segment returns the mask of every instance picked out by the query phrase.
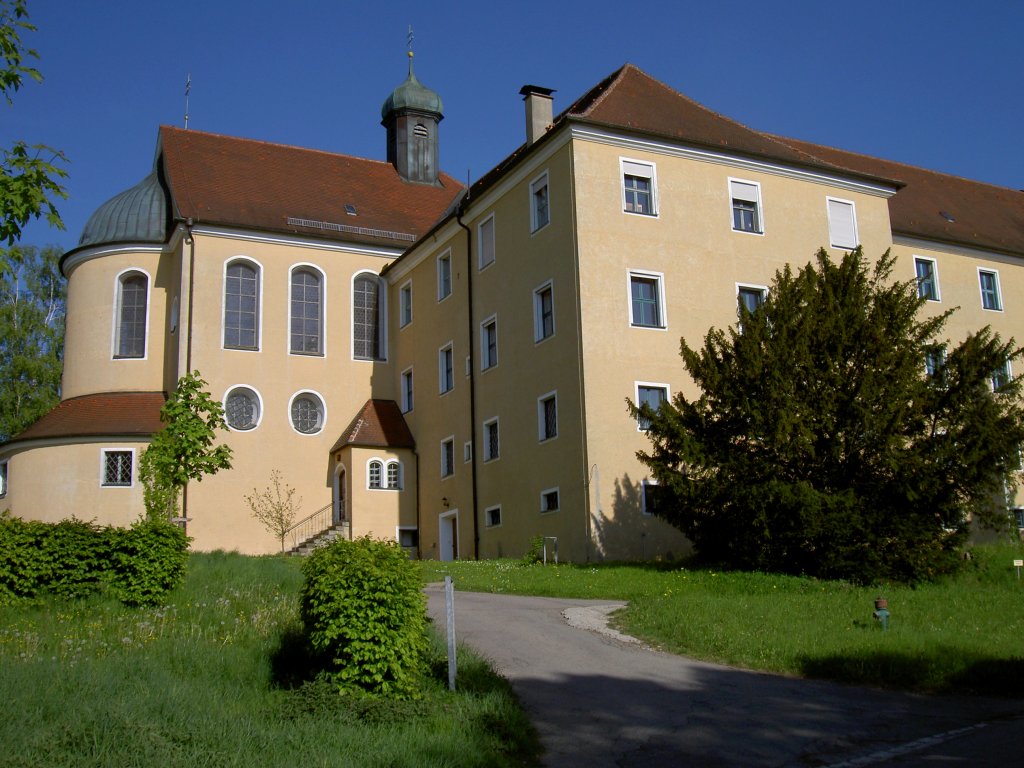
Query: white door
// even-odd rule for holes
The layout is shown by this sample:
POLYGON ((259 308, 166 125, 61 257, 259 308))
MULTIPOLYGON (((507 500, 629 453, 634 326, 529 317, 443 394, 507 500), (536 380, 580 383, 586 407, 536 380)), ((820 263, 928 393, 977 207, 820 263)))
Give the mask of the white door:
POLYGON ((439 559, 443 561, 451 561, 458 559, 458 511, 451 511, 439 515, 439 559))

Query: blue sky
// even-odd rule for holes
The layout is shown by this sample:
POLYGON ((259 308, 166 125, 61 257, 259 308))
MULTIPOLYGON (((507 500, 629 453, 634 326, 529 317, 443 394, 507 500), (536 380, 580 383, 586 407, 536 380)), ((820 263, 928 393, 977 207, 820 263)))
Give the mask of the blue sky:
POLYGON ((108 198, 138 182, 151 168, 159 124, 183 125, 185 76, 192 73, 189 128, 381 159, 386 154, 379 106, 406 75, 406 32, 413 25, 418 79, 442 95, 441 166, 457 179, 478 178, 524 140, 524 114, 519 88, 528 83, 554 88, 556 112, 627 61, 704 105, 757 129, 858 151, 1017 189, 1024 188, 1024 4, 1018 0, 922 0, 668 2, 551 1, 477 2, 198 0, 29 0, 31 19, 40 29, 25 40, 39 52, 44 84, 23 87, 0 121, 0 147, 19 139, 60 147, 69 158, 68 200, 59 205, 68 229, 61 233, 33 223, 22 243, 73 248, 90 213, 108 198))

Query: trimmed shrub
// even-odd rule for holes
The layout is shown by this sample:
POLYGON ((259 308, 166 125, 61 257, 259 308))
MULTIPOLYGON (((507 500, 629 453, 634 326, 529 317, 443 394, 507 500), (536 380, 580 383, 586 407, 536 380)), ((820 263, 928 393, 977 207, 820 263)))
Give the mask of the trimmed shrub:
POLYGON ((304 582, 300 598, 300 612, 307 640, 313 651, 321 656, 326 668, 321 674, 343 694, 364 693, 401 698, 417 698, 426 667, 426 609, 419 570, 397 543, 363 537, 352 541, 338 539, 313 553, 303 565, 304 582))
POLYGON ((129 605, 151 605, 157 603, 183 579, 187 557, 188 540, 182 530, 165 522, 140 522, 127 529, 97 526, 93 523, 72 519, 55 524, 23 520, 5 515, 0 518, 0 603, 34 598, 47 593, 66 598, 78 598, 98 591, 106 585, 117 598, 129 605))
POLYGON ((185 574, 188 552, 188 538, 182 529, 166 522, 154 520, 144 520, 134 524, 128 529, 109 529, 111 536, 110 567, 110 587, 115 596, 126 605, 152 605, 160 603, 166 594, 181 583, 185 574))

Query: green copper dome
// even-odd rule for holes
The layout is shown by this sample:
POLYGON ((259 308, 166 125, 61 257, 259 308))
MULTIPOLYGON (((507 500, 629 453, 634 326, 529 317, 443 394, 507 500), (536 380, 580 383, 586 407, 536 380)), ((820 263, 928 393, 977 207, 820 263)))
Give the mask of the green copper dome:
POLYGON ((167 197, 155 170, 138 184, 108 200, 95 211, 86 224, 79 241, 79 247, 104 243, 123 242, 163 243, 166 239, 167 229, 167 197))
POLYGON ((407 79, 392 92, 385 101, 381 110, 382 119, 386 120, 389 114, 395 111, 409 109, 433 113, 440 115, 443 110, 442 100, 438 94, 420 83, 413 72, 412 59, 410 54, 409 65, 409 71, 407 79))

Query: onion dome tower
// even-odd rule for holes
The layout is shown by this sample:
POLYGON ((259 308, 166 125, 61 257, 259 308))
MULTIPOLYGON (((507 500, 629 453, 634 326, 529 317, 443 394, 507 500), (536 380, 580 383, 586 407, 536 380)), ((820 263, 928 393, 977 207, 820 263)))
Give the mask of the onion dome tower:
POLYGON ((162 243, 166 241, 168 230, 169 212, 166 194, 155 169, 135 186, 118 194, 100 206, 87 221, 79 241, 78 247, 100 244, 129 242, 144 243, 162 243))
POLYGON ((387 130, 387 159, 396 169, 403 180, 410 182, 438 185, 439 162, 438 137, 438 124, 443 119, 441 98, 437 93, 421 84, 413 72, 413 53, 410 49, 408 77, 402 84, 395 88, 385 101, 381 110, 382 124, 387 130))

